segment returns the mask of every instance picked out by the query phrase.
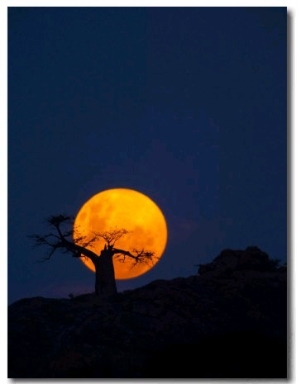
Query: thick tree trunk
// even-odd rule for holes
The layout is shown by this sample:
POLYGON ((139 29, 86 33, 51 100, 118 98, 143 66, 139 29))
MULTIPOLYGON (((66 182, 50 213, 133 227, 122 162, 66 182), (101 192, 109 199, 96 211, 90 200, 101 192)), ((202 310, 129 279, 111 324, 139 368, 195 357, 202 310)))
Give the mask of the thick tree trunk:
POLYGON ((96 277, 95 286, 95 294, 103 296, 114 296, 117 292, 115 277, 113 262, 112 257, 114 256, 107 250, 102 250, 100 257, 96 260, 95 264, 96 274, 95 279, 96 277))

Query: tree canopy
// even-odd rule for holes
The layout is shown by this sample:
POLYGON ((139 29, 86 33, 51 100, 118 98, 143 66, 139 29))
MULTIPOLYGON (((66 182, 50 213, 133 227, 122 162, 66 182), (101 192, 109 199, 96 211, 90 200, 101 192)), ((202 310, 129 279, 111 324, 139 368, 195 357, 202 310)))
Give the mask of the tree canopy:
POLYGON ((114 269, 112 259, 115 258, 120 262, 131 261, 133 267, 139 263, 153 264, 154 252, 147 250, 134 248, 130 250, 117 248, 115 246, 116 242, 124 236, 130 233, 126 228, 117 228, 101 232, 93 232, 88 235, 81 235, 78 231, 74 229, 74 218, 71 216, 60 214, 51 216, 46 219, 46 223, 50 230, 44 235, 37 234, 29 236, 34 240, 35 246, 45 246, 48 250, 47 254, 41 261, 45 261, 50 259, 57 252, 68 254, 75 258, 87 258, 91 260, 95 266, 96 278, 96 283, 95 287, 96 293, 105 291, 108 286, 114 287, 109 292, 116 291, 114 269), (98 253, 91 249, 93 244, 100 238, 104 239, 105 244, 104 248, 98 253))

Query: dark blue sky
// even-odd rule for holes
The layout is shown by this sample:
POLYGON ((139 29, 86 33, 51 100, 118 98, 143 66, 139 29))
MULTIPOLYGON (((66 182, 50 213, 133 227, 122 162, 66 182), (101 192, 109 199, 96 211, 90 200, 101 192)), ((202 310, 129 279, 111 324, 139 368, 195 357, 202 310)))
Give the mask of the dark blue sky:
POLYGON ((286 259, 287 245, 287 159, 286 84, 287 17, 286 8, 44 8, 8 8, 8 284, 9 302, 31 296, 64 297, 93 290, 94 275, 78 261, 59 253, 46 263, 35 263, 47 250, 33 248, 27 234, 46 232, 43 220, 49 215, 63 212, 75 215, 85 201, 101 190, 117 187, 132 188, 144 193, 154 200, 166 215, 169 232, 169 241, 163 258, 152 271, 139 278, 118 283, 120 290, 141 286, 155 279, 168 279, 197 273, 196 263, 211 261, 224 248, 243 249, 250 245, 257 245, 273 258, 286 259))

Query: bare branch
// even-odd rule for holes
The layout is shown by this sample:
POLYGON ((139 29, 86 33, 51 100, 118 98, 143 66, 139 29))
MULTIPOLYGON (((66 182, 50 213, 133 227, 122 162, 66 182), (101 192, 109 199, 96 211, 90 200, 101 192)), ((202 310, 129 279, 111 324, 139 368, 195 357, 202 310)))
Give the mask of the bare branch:
POLYGON ((134 266, 141 263, 153 264, 154 256, 154 252, 147 251, 144 249, 134 249, 130 252, 123 249, 114 248, 114 244, 122 237, 130 232, 125 229, 117 229, 101 232, 92 232, 89 236, 81 235, 79 229, 73 227, 74 220, 71 216, 65 215, 54 215, 47 218, 46 222, 49 224, 54 231, 44 235, 33 235, 28 237, 33 239, 35 243, 35 246, 45 245, 49 251, 42 261, 49 260, 56 251, 59 251, 64 254, 68 253, 77 258, 86 257, 95 263, 100 256, 87 248, 101 238, 106 242, 107 246, 111 248, 112 256, 114 256, 121 262, 125 262, 128 257, 134 266))
POLYGON ((142 263, 153 264, 153 259, 159 259, 156 257, 154 257, 154 252, 146 251, 144 249, 140 250, 136 249, 133 249, 133 253, 121 249, 113 248, 113 252, 116 256, 118 259, 120 255, 123 255, 123 260, 118 260, 121 262, 125 262, 125 259, 127 255, 132 261, 133 265, 135 265, 139 263, 142 263))
POLYGON ((110 245, 114 246, 114 245, 120 238, 129 233, 130 233, 128 230, 124 229, 113 229, 115 230, 111 230, 103 232, 95 232, 95 236, 100 237, 104 239, 108 245, 110 245))
POLYGON ((138 249, 134 249, 133 252, 135 255, 135 264, 140 263, 145 263, 154 265, 153 264, 153 259, 159 259, 153 255, 156 253, 152 252, 143 250, 145 249, 140 250, 138 249))
POLYGON ((83 247, 87 247, 95 242, 98 238, 99 237, 95 236, 89 238, 88 236, 82 236, 74 238, 74 243, 79 245, 83 247))
POLYGON ((35 246, 44 245, 48 247, 49 251, 46 257, 41 261, 49 260, 58 249, 62 253, 70 253, 74 257, 87 257, 94 262, 98 256, 92 251, 85 247, 95 241, 95 237, 88 239, 83 236, 80 237, 80 241, 81 245, 77 244, 78 239, 74 240, 72 238, 73 232, 72 227, 73 219, 71 216, 63 215, 54 215, 56 216, 51 216, 46 220, 48 224, 52 227, 54 227, 57 233, 51 232, 45 235, 33 235, 28 237, 32 238, 35 242, 35 246), (67 229, 61 228, 66 224, 67 229))
POLYGON ((49 216, 46 220, 46 222, 50 224, 51 226, 58 227, 63 223, 67 223, 71 224, 73 221, 74 220, 72 216, 70 216, 61 214, 59 215, 53 215, 49 216))

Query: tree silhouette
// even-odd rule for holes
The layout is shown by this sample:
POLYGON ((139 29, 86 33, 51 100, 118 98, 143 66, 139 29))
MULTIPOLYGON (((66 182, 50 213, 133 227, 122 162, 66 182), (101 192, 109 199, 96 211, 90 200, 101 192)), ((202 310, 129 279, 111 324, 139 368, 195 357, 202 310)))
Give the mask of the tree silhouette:
POLYGON ((121 262, 125 262, 126 259, 130 259, 133 266, 139 263, 153 263, 154 253, 143 249, 124 250, 115 247, 115 243, 122 237, 130 232, 125 229, 118 229, 102 232, 94 232, 87 236, 78 235, 78 230, 75 232, 73 226, 74 220, 71 216, 63 215, 54 215, 46 219, 47 224, 52 228, 50 232, 44 235, 35 234, 28 237, 33 239, 36 246, 46 246, 49 250, 47 255, 41 261, 49 260, 55 252, 67 253, 76 258, 87 258, 92 261, 95 268, 95 294, 109 296, 117 293, 114 268, 113 262, 113 258, 117 258, 121 262), (93 245, 93 243, 101 237, 105 242, 104 248, 97 254, 86 247, 93 245))

